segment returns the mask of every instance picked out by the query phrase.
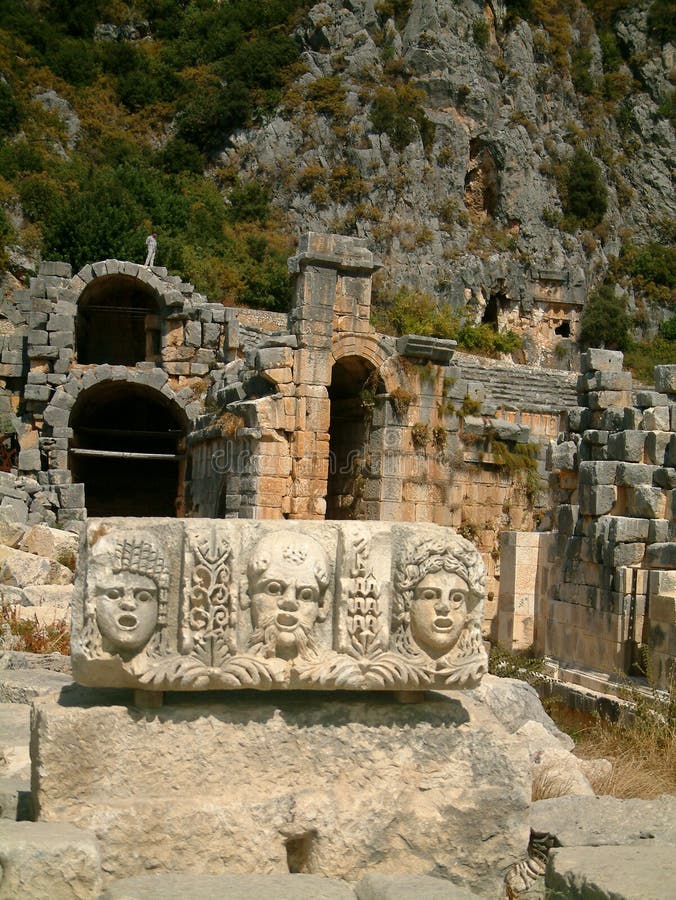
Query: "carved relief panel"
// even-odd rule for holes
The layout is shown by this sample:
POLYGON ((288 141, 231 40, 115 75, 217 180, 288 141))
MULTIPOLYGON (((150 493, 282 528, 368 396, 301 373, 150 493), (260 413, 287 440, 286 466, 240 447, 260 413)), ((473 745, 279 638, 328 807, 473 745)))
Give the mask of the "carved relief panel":
POLYGON ((247 688, 420 690, 429 687, 474 687, 488 667, 480 631, 486 577, 479 552, 453 530, 437 526, 375 522, 255 522, 232 520, 94 519, 88 521, 81 551, 72 620, 73 674, 81 684, 171 690, 247 688))

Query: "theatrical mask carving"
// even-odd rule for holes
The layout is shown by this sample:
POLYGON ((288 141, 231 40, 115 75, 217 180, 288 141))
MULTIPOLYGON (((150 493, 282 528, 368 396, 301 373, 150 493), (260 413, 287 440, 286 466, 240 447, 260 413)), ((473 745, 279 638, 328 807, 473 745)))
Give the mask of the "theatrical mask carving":
POLYGON ((75 679, 87 685, 164 690, 280 689, 285 690, 412 690, 475 686, 488 668, 480 631, 486 574, 479 553, 467 540, 440 526, 397 523, 270 523, 136 519, 88 520, 73 603, 72 659, 75 679))
POLYGON ((129 657, 146 647, 158 628, 166 624, 166 613, 168 570, 162 553, 154 543, 140 536, 119 541, 94 557, 90 587, 89 619, 94 618, 100 634, 103 651, 129 657))
POLYGON ((485 655, 481 641, 480 624, 481 610, 485 592, 485 570, 479 553, 470 543, 455 535, 451 542, 436 538, 410 543, 396 566, 394 608, 395 629, 394 633, 396 649, 409 658, 430 658, 436 669, 451 668, 461 659, 464 663, 474 656, 483 664, 485 655))
POLYGON ((287 659, 316 655, 318 648, 313 632, 315 624, 325 620, 330 597, 328 592, 330 565, 327 554, 315 539, 305 535, 288 532, 273 532, 260 540, 254 548, 248 567, 248 598, 243 605, 249 605, 253 630, 249 642, 249 649, 259 655, 287 659))

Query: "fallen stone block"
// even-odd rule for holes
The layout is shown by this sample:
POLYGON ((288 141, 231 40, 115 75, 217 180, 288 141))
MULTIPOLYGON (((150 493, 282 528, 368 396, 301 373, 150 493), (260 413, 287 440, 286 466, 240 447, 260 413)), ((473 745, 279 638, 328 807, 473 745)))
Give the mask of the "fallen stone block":
POLYGON ((661 842, 676 844, 676 796, 664 795, 653 800, 633 799, 624 800, 609 796, 593 797, 564 797, 534 802, 531 808, 531 830, 552 835, 562 847, 617 845, 631 844, 643 839, 654 839, 661 842))
POLYGON ((153 874, 123 879, 113 883, 101 896, 101 900, 186 900, 192 898, 203 900, 355 900, 355 894, 351 887, 344 882, 315 875, 303 874, 235 874, 213 875, 183 874, 153 874))
MULTIPOLYGON (((544 709, 535 689, 527 682, 517 679, 486 675, 479 686, 469 693, 475 700, 484 705, 510 734, 517 732, 519 728, 527 722, 535 721, 541 724, 550 735, 554 736, 562 747, 567 750, 572 750, 575 745, 571 737, 560 730, 544 709)), ((439 692, 449 697, 455 697, 454 692, 439 692)))
POLYGON ((20 897, 24 900, 87 900, 99 897, 101 889, 101 870, 99 849, 95 836, 71 825, 36 822, 11 822, 0 819, 0 900, 15 900, 20 897))
POLYGON ((675 846, 651 841, 644 841, 628 846, 576 847, 558 848, 550 851, 545 877, 547 896, 567 898, 571 900, 672 900, 676 893, 675 846))
POLYGON ((388 874, 372 873, 363 878, 355 887, 356 897, 360 900, 473 900, 477 895, 458 885, 440 878, 419 875, 401 874, 388 874))
POLYGON ((0 544, 12 548, 16 549, 27 531, 26 525, 13 521, 9 521, 0 515, 0 544))
POLYGON ((515 734, 525 740, 529 751, 534 795, 545 792, 551 796, 563 796, 570 795, 593 796, 594 792, 587 778, 580 769, 579 760, 568 750, 563 749, 559 741, 538 722, 526 722, 515 734))
POLYGON ((39 524, 31 528, 26 534, 21 542, 19 549, 25 552, 56 561, 74 571, 77 558, 79 539, 73 534, 59 529, 55 529, 43 524, 39 524))

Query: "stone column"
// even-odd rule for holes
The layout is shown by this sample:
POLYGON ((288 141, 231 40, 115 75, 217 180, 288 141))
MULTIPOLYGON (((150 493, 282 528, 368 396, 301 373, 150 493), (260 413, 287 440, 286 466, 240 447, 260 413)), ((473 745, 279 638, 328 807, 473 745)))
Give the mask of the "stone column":
POLYGON ((368 318, 370 306, 370 277, 375 268, 372 254, 365 246, 365 241, 336 235, 309 233, 301 237, 298 254, 289 260, 290 272, 297 274, 294 303, 290 318, 290 331, 297 336, 298 346, 294 359, 293 378, 296 389, 296 423, 291 445, 293 479, 290 518, 325 518, 329 456, 330 403, 328 389, 331 382, 333 336, 339 321, 342 328, 368 318))

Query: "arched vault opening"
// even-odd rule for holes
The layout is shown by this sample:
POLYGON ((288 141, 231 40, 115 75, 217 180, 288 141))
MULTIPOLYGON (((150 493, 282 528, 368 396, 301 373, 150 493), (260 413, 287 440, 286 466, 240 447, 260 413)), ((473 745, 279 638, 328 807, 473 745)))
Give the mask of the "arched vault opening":
POLYGON ((385 390, 376 368, 369 361, 357 356, 346 356, 337 360, 333 367, 329 395, 331 411, 330 416, 330 445, 329 472, 327 488, 327 519, 349 519, 363 517, 363 499, 367 476, 370 437, 373 413, 377 403, 382 403, 385 390))
POLYGON ((69 423, 73 431, 70 449, 70 465, 73 481, 85 483, 85 503, 89 515, 160 516, 176 516, 182 508, 182 490, 184 467, 184 440, 187 424, 183 413, 171 400, 152 388, 120 381, 109 381, 92 387, 81 394, 73 408, 69 423))
POLYGON ((142 361, 159 361, 161 352, 161 328, 158 300, 154 290, 148 285, 136 278, 123 274, 114 274, 95 278, 83 290, 79 300, 76 327, 76 350, 78 362, 82 364, 100 364, 105 363, 130 366, 142 361))

